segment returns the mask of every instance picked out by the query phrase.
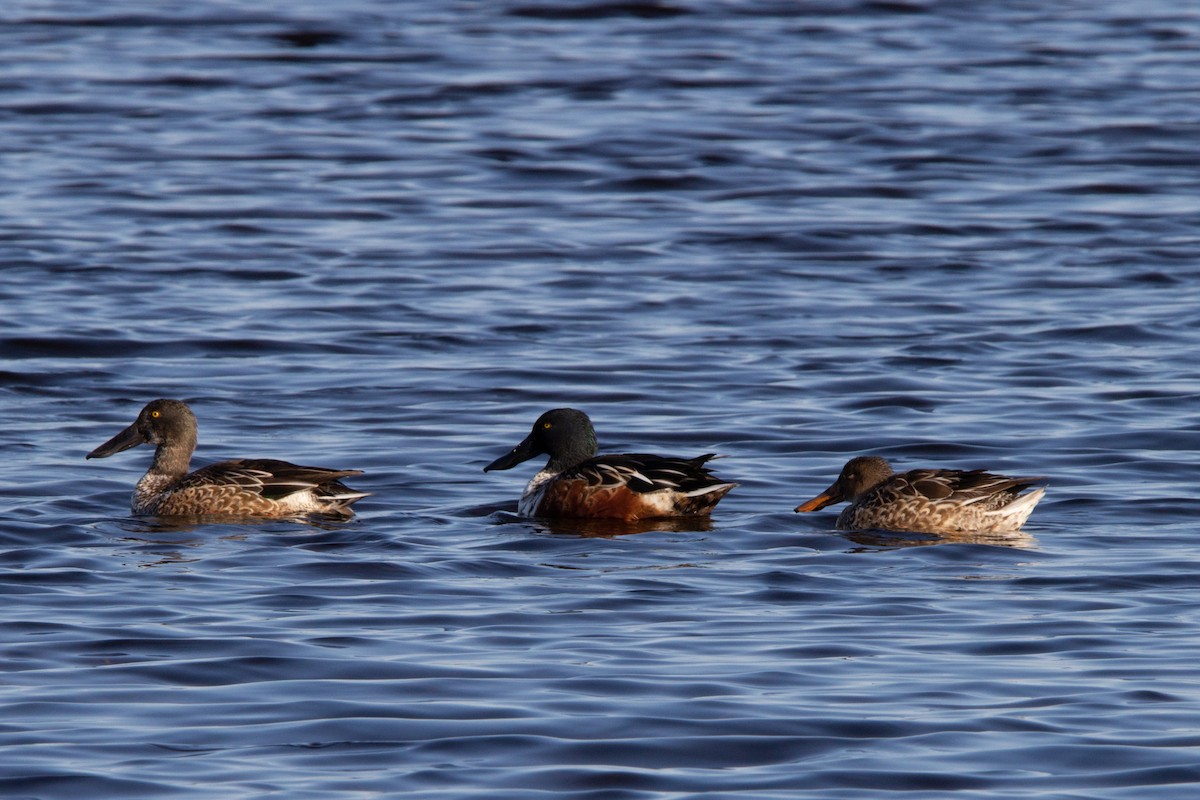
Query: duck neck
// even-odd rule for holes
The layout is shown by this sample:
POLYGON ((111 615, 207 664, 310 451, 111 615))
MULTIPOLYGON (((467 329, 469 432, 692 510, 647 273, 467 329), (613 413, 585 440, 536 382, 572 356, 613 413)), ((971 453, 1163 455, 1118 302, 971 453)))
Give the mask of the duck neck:
POLYGON ((589 432, 586 437, 569 443, 560 450, 552 455, 542 472, 557 474, 573 467, 593 457, 597 450, 597 444, 594 433, 589 432))
POLYGON ((179 440, 169 440, 159 443, 155 452, 153 460, 147 475, 151 475, 175 479, 182 477, 187 474, 191 457, 196 445, 195 433, 185 436, 179 440))

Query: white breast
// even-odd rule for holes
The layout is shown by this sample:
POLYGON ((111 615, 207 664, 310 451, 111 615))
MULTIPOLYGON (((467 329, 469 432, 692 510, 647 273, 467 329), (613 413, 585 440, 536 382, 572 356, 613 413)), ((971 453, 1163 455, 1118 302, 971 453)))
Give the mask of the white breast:
POLYGON ((557 473, 542 470, 533 476, 526 487, 519 502, 518 513, 522 516, 534 516, 540 503, 547 484, 557 473))

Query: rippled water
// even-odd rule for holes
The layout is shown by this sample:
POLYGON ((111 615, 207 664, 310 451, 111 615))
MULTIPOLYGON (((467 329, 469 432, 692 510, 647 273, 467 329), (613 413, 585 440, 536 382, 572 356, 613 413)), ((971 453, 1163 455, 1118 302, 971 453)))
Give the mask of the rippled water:
POLYGON ((0 502, 0 795, 16 798, 433 798, 902 797, 1193 798, 1200 783, 1200 564, 1196 547, 1200 317, 1200 11, 1176 2, 656 2, 96 3, 18 0, 0 9, 0 502), (95 463, 82 458, 159 395, 187 399, 201 420, 198 461, 264 456, 368 471, 355 485, 372 492, 351 524, 172 525, 128 515, 129 491, 150 460, 145 448, 95 463), (604 449, 725 454, 718 472, 741 483, 706 524, 547 526, 515 517, 515 499, 536 465, 484 475, 480 469, 519 440, 540 411, 565 404, 590 412, 604 449), (985 467, 1052 478, 1023 538, 959 540, 835 532, 836 512, 791 513, 860 452, 882 453, 901 466, 985 467))

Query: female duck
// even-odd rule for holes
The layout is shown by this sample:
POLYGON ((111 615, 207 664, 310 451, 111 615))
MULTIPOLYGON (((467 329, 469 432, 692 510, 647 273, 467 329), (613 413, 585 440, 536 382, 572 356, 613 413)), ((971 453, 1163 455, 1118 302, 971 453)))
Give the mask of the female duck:
POLYGON ((725 494, 738 484, 716 479, 704 464, 715 456, 708 454, 689 459, 642 454, 597 455, 596 435, 587 414, 574 409, 565 408, 548 411, 539 417, 528 436, 510 452, 485 467, 484 471, 508 469, 540 454, 549 455, 548 464, 531 479, 520 500, 518 510, 522 516, 602 518, 630 521, 653 518, 707 515, 725 494))
POLYGON ((1044 494, 1045 487, 1023 494, 1029 487, 1046 482, 1043 477, 1009 477, 978 470, 919 469, 895 474, 886 460, 875 455, 851 458, 833 484, 819 495, 795 508, 796 512, 814 511, 845 500, 852 503, 839 514, 836 528, 844 530, 878 529, 930 533, 1011 533, 1019 530, 1044 494))
POLYGON ((361 470, 337 470, 299 466, 283 461, 267 459, 245 459, 222 461, 188 473, 189 462, 197 443, 197 420, 188 406, 179 400, 159 399, 146 404, 133 424, 87 455, 88 459, 106 457, 147 442, 158 445, 150 468, 135 486, 131 503, 133 513, 166 516, 194 516, 209 515, 281 518, 313 513, 347 518, 354 515, 350 505, 368 494, 355 491, 340 483, 341 478, 361 474, 361 470))

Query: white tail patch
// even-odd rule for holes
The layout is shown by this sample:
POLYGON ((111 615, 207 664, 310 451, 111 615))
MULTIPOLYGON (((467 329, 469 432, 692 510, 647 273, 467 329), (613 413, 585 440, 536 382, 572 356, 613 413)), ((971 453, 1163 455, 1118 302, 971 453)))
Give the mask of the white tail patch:
POLYGON ((1034 491, 1021 495, 1012 502, 1002 508, 987 512, 985 515, 1010 519, 1018 529, 1030 515, 1037 504, 1045 493, 1047 487, 1040 487, 1034 491))

